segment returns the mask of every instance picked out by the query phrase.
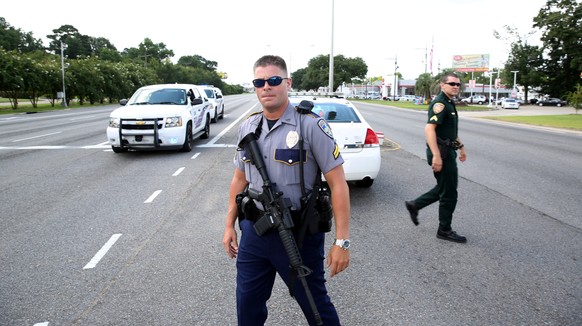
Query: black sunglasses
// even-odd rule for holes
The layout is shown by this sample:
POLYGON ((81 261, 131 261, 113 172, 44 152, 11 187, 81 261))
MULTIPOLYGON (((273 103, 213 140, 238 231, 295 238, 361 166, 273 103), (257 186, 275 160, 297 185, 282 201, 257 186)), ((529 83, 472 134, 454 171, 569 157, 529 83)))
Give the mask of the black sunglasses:
POLYGON ((455 86, 460 87, 461 85, 461 83, 450 82, 446 82, 448 83, 444 83, 450 86, 454 86, 453 87, 455 86))
POLYGON ((265 86, 265 81, 270 86, 277 86, 281 84, 284 79, 289 79, 287 78, 283 78, 278 76, 274 76, 267 79, 255 79, 252 81, 254 86, 258 88, 261 88, 265 86))

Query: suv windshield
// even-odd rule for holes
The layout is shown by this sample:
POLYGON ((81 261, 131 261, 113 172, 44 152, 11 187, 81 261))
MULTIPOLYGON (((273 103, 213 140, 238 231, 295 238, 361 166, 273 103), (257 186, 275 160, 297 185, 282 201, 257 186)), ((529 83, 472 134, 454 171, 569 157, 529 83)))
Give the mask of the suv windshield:
POLYGON ((186 105, 187 103, 185 90, 181 89, 144 89, 134 95, 128 104, 130 105, 137 104, 141 105, 146 104, 163 104, 186 105))

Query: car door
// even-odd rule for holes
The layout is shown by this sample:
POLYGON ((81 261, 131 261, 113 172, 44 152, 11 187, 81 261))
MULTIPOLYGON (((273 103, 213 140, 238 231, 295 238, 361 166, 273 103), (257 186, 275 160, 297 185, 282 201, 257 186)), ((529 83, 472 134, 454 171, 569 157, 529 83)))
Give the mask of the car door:
POLYGON ((195 101, 197 99, 199 100, 192 104, 190 108, 191 112, 193 127, 193 133, 195 133, 203 128, 204 128, 204 117, 208 103, 208 99, 205 95, 205 93, 200 91, 197 87, 192 87, 191 90, 195 101), (202 103, 198 102, 202 101, 202 103))

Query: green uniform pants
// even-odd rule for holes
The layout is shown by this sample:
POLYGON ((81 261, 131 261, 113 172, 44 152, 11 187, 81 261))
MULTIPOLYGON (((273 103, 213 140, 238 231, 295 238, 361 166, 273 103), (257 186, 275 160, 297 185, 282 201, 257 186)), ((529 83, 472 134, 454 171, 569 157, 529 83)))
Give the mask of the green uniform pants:
MULTIPOLYGON (((458 183, 458 170, 456 160, 457 155, 455 150, 448 149, 447 157, 443 161, 443 167, 440 172, 434 173, 437 183, 435 187, 420 196, 414 200, 415 206, 419 210, 439 200, 439 226, 441 230, 446 231, 450 230, 453 214, 456 207, 458 195, 457 189, 458 183)), ((427 162, 432 166, 432 153, 427 148, 427 162)))

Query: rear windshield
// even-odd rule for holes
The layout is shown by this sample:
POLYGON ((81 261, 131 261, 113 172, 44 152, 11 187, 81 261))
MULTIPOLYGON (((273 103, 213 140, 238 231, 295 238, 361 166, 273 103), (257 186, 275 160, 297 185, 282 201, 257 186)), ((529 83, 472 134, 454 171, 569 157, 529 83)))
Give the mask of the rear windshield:
POLYGON ((359 123, 360 119, 355 112, 350 106, 338 103, 318 103, 314 101, 314 107, 311 111, 324 118, 331 123, 340 123, 355 122, 359 123))

